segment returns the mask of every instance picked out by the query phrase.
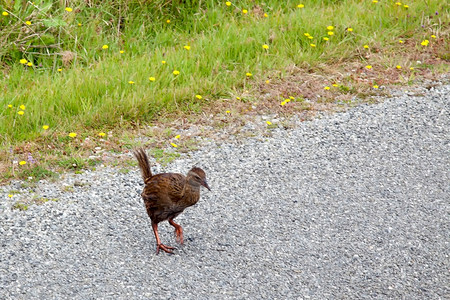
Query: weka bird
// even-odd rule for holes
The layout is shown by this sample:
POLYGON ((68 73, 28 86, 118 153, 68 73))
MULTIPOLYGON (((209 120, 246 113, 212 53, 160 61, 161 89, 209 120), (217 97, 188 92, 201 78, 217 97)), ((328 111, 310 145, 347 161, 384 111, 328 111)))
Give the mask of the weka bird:
POLYGON ((176 241, 183 245, 183 232, 182 227, 174 222, 174 218, 178 216, 184 209, 197 203, 200 197, 200 186, 205 186, 209 191, 210 189, 206 181, 206 174, 202 169, 195 167, 190 170, 186 176, 176 173, 164 173, 153 175, 150 168, 148 157, 143 149, 138 149, 133 152, 138 161, 145 185, 144 189, 141 195, 144 201, 146 209, 151 221, 157 244, 156 253, 158 254, 160 249, 168 253, 172 253, 173 248, 162 244, 158 232, 158 223, 167 220, 175 229, 176 241))

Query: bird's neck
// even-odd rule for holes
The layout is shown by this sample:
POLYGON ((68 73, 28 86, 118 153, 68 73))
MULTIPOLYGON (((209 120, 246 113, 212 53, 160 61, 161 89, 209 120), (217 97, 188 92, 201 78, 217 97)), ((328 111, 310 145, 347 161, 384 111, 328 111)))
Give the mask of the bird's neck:
POLYGON ((200 195, 200 186, 198 185, 193 185, 188 182, 187 181, 184 187, 183 196, 184 197, 182 197, 187 206, 190 206, 195 204, 198 202, 200 195))
POLYGON ((186 192, 195 193, 200 193, 200 185, 195 185, 191 184, 188 182, 186 182, 185 188, 186 192))

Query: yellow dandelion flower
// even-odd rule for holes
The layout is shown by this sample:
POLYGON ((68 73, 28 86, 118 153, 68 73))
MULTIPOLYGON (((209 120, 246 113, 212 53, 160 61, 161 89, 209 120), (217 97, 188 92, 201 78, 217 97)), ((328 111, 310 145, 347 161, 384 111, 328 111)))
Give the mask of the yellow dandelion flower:
POLYGON ((294 100, 295 98, 293 96, 289 96, 289 99, 294 100))
POLYGON ((166 64, 166 61, 164 60, 161 61, 162 64, 166 64))
POLYGON ((181 73, 177 70, 174 70, 173 73, 173 75, 178 75, 181 73))
POLYGON ((128 81, 129 84, 135 84, 135 82, 133 81, 128 81))
POLYGON ((176 135, 175 138, 175 139, 179 139, 181 136, 180 135, 176 135))
POLYGON ((422 46, 428 46, 429 42, 429 40, 423 40, 421 43, 422 46))
POLYGON ((368 70, 372 69, 372 66, 371 65, 367 65, 366 68, 366 69, 370 69, 368 70))
POLYGON ((347 28, 348 33, 349 32, 352 32, 353 30, 353 28, 347 28))
POLYGON ((226 114, 230 114, 232 112, 228 110, 227 109, 226 114))
POLYGON ((13 194, 8 194, 8 197, 11 198, 13 197, 13 194))
POLYGON ((174 143, 172 142, 170 143, 172 147, 177 148, 178 146, 174 143))
POLYGON ((297 7, 300 8, 304 8, 304 4, 298 4, 297 7))
POLYGON ((247 77, 251 77, 252 75, 252 73, 248 72, 246 74, 247 77))
POLYGON ((402 6, 407 9, 409 8, 409 6, 405 4, 405 5, 402 6))
POLYGON ((265 45, 262 45, 263 49, 267 49, 265 50, 269 49, 269 46, 267 44, 263 44, 265 45))
POLYGON ((81 27, 83 25, 80 23, 78 23, 78 26, 81 27))
POLYGON ((20 115, 24 115, 24 111, 20 110, 22 111, 18 111, 19 116, 20 115))
POLYGON ((200 100, 201 98, 202 100, 202 96, 200 95, 196 95, 195 97, 200 100))
POLYGON ((26 106, 22 104, 23 105, 21 105, 18 107, 22 110, 25 110, 26 106))
POLYGON ((291 101, 292 100, 288 98, 283 101, 287 103, 291 101))
POLYGON ((72 8, 68 7, 67 8, 66 6, 65 11, 70 12, 74 11, 73 10, 72 8))
POLYGON ((149 80, 153 82, 154 81, 157 79, 154 77, 149 77, 149 80))
POLYGON ((316 44, 310 44, 311 47, 316 47, 316 44))
POLYGON ((68 135, 69 137, 74 138, 77 136, 77 133, 73 132, 70 132, 68 135))
POLYGON ((410 70, 414 70, 414 67, 410 67, 410 70))
POLYGON ((283 101, 279 104, 282 106, 286 105, 286 103, 287 102, 283 101))
POLYGON ((2 13, 3 16, 7 16, 10 14, 8 12, 4 11, 2 13))
POLYGON ((362 46, 366 49, 369 49, 369 46, 367 45, 362 46))
POLYGON ((375 89, 378 89, 380 87, 377 85, 373 85, 374 90, 375 89))
POLYGON ((436 35, 431 35, 431 38, 436 39, 436 35))
POLYGON ((268 124, 266 125, 272 125, 272 122, 270 121, 265 122, 268 124))
POLYGON ((49 129, 49 125, 44 125, 41 127, 45 130, 48 130, 49 129))
POLYGON ((311 36, 308 36, 308 39, 313 39, 315 37, 311 36))
POLYGON ((336 84, 332 84, 333 87, 338 87, 339 85, 335 83, 336 84))
POLYGON ((168 19, 166 21, 167 24, 171 23, 171 21, 172 20, 168 19))
POLYGON ((396 2, 395 5, 400 6, 403 4, 400 2, 396 2))
POLYGON ((8 108, 12 108, 13 107, 12 104, 8 104, 8 108))
POLYGON ((28 61, 25 59, 20 59, 19 63, 20 62, 22 64, 27 64, 28 61))
POLYGON ((402 44, 405 42, 403 40, 399 40, 399 43, 402 44))
POLYGON ((185 45, 183 48, 187 50, 190 50, 191 47, 189 45, 185 45))
POLYGON ((107 134, 103 132, 99 132, 98 135, 101 137, 103 137, 107 134))
POLYGON ((396 66, 397 69, 401 69, 402 67, 399 65, 396 66))
POLYGON ((26 161, 21 161, 20 160, 19 165, 25 165, 26 163, 26 161))
POLYGON ((326 90, 330 90, 330 87, 329 86, 325 86, 324 89, 326 90))
POLYGON ((378 0, 374 0, 371 2, 375 3, 378 3, 378 0))
POLYGON ((270 80, 266 80, 265 82, 266 84, 270 84, 270 80))
POLYGON ((58 72, 62 72, 62 69, 60 68, 57 69, 58 72))
POLYGON ((266 18, 268 17, 268 14, 266 13, 265 12, 263 16, 266 18))
POLYGON ((120 50, 119 53, 122 54, 126 51, 123 50, 120 50))
POLYGON ((29 26, 32 24, 30 21, 26 21, 25 24, 29 26))
POLYGON ((326 33, 330 36, 334 35, 334 32, 333 31, 329 31, 326 33))
POLYGON ((247 14, 248 12, 248 10, 247 9, 243 9, 242 12, 243 14, 247 14))
POLYGON ((236 97, 236 100, 241 100, 241 98, 240 97, 236 97))
POLYGON ((307 37, 311 35, 309 33, 305 33, 303 34, 307 37))
POLYGON ((109 46, 105 44, 105 45, 102 46, 102 49, 106 50, 107 48, 108 50, 109 46))
POLYGON ((328 26, 327 25, 327 30, 330 31, 332 31, 334 28, 334 26, 330 26, 332 25, 328 26))
POLYGON ((31 62, 29 62, 28 61, 27 66, 33 66, 33 63, 31 62))
POLYGON ((325 41, 328 41, 330 39, 327 37, 323 37, 324 42, 325 41))
POLYGON ((226 4, 226 6, 231 6, 231 2, 228 1, 224 4, 226 4))

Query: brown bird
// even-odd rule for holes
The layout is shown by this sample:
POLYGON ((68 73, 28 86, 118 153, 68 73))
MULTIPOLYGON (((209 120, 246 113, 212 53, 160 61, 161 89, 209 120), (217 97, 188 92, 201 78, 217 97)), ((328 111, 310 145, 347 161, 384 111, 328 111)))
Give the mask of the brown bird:
POLYGON ((168 253, 172 253, 174 248, 162 244, 158 232, 158 223, 167 220, 175 229, 175 236, 178 243, 183 244, 183 232, 182 227, 174 222, 174 218, 178 216, 184 209, 197 203, 200 197, 200 185, 210 190, 206 180, 206 174, 201 168, 193 167, 186 176, 176 173, 164 173, 152 175, 148 158, 143 149, 138 149, 133 152, 138 161, 145 185, 144 189, 141 195, 144 201, 146 209, 151 221, 157 244, 156 253, 158 254, 160 249, 168 253))

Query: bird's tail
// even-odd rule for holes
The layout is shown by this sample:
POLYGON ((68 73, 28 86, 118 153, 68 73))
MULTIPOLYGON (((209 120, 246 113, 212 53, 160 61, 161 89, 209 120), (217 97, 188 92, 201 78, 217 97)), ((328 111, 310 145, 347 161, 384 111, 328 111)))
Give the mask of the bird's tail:
POLYGON ((137 160, 139 164, 139 166, 144 182, 148 179, 152 177, 152 174, 148 157, 144 149, 140 148, 135 150, 134 149, 133 153, 137 160))

